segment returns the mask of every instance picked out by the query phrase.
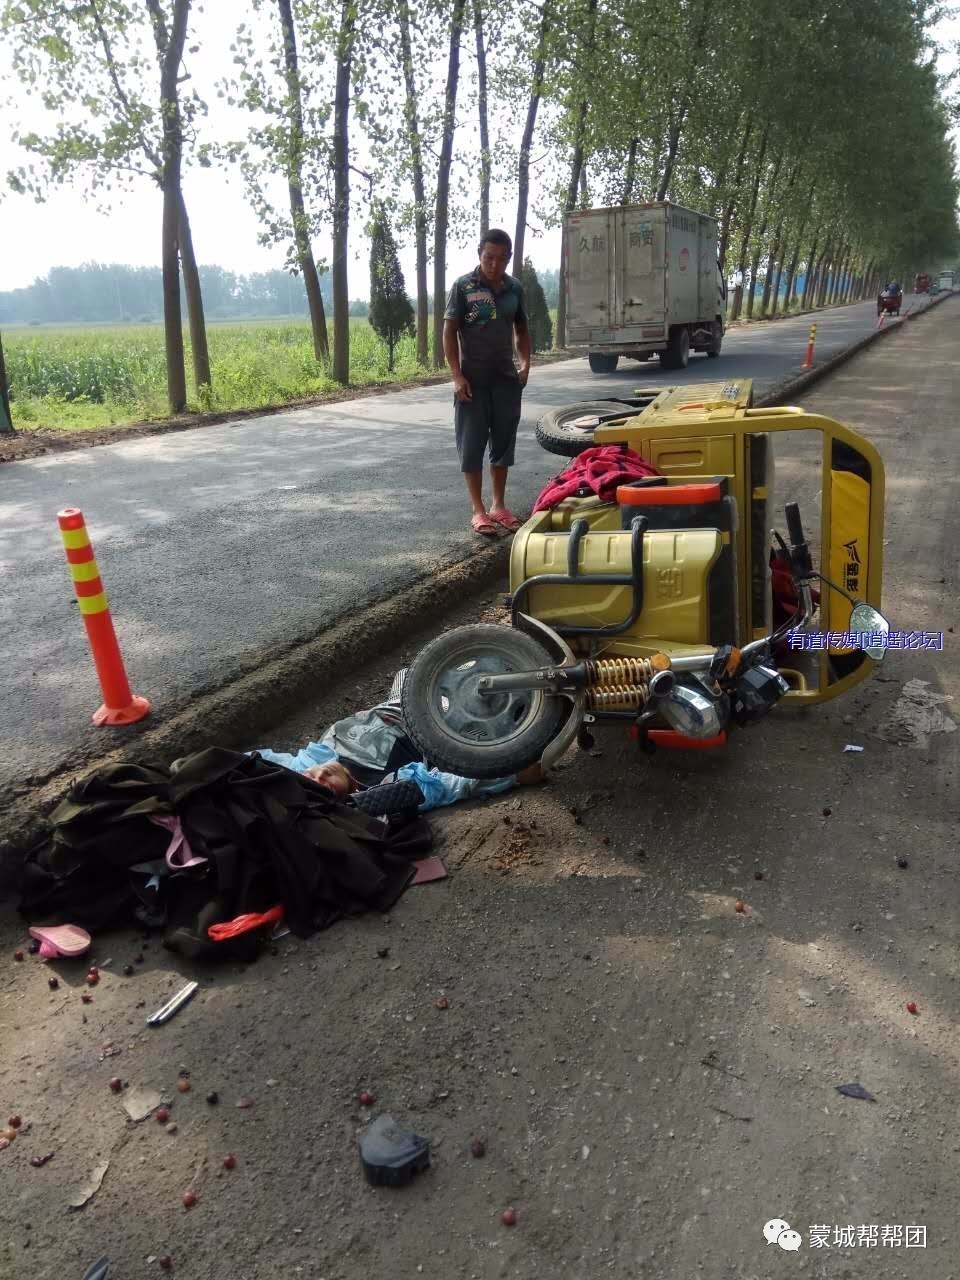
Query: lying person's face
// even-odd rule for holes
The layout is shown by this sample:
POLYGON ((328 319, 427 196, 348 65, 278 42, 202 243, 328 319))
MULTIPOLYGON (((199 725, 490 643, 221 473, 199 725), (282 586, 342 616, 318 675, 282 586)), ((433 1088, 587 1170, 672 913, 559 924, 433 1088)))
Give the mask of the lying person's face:
POLYGON ((346 768, 338 762, 331 761, 323 764, 313 766, 305 772, 305 776, 323 785, 340 797, 347 797, 355 788, 355 783, 346 768))

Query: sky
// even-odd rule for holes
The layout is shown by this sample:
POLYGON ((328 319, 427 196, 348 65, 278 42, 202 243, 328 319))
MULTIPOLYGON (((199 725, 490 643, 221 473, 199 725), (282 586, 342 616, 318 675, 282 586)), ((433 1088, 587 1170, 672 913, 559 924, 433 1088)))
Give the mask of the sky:
MULTIPOLYGON (((157 266, 160 262, 162 197, 153 183, 143 178, 134 189, 113 195, 110 214, 101 213, 82 190, 56 188, 43 203, 11 194, 0 202, 0 233, 4 246, 16 245, 15 251, 0 254, 0 292, 24 286, 56 265, 72 266, 91 261, 157 266)), ((240 175, 231 168, 185 168, 183 186, 197 259, 242 274, 284 267, 285 247, 264 248, 257 244, 258 220, 248 201, 240 175)), ((188 65, 210 110, 203 136, 236 139, 244 136, 249 117, 240 109, 231 109, 217 98, 212 84, 234 70, 229 48, 236 19, 224 20, 215 0, 193 13, 187 46, 195 39, 202 51, 188 65)), ((12 70, 8 50, 0 46, 0 105, 13 96, 12 109, 0 111, 0 178, 30 157, 9 138, 13 128, 51 132, 56 121, 25 95, 12 70)), ((478 125, 469 78, 475 65, 474 40, 465 36, 462 44, 460 105, 457 116, 459 142, 472 159, 478 145, 473 138, 478 125)), ((369 296, 369 246, 363 230, 364 213, 358 205, 351 207, 349 297, 369 296)), ((475 265, 477 223, 459 232, 452 228, 447 251, 448 280, 475 265)), ((525 252, 536 266, 551 269, 559 265, 560 237, 558 230, 537 239, 528 231, 525 252)), ((491 223, 515 231, 516 196, 495 184, 491 193, 491 223)), ((415 290, 415 258, 411 235, 399 252, 409 294, 415 290)), ((361 168, 372 169, 358 126, 354 123, 351 140, 352 161, 361 168)), ((329 262, 332 248, 329 236, 314 239, 314 255, 329 262)), ((277 205, 287 208, 285 183, 276 188, 277 205)), ((355 192, 367 185, 355 173, 351 179, 355 192)), ((519 136, 523 122, 505 125, 519 136)), ((432 261, 428 278, 432 289, 432 261)))
MULTIPOLYGON (((160 262, 161 197, 153 184, 144 178, 135 189, 115 196, 111 213, 101 213, 85 193, 68 187, 55 190, 43 204, 12 194, 0 202, 0 232, 5 250, 0 258, 0 292, 25 286, 57 265, 72 266, 91 261, 155 266, 160 262)), ((284 266, 283 247, 263 248, 257 244, 258 221, 249 206, 239 177, 221 168, 191 169, 185 172, 184 189, 198 261, 245 274, 284 266)), ((11 69, 8 50, 0 46, 0 102, 13 97, 12 109, 4 108, 0 123, 0 177, 23 161, 23 152, 8 137, 15 124, 41 131, 51 128, 51 118, 24 96, 11 69)), ((231 70, 229 47, 233 24, 218 23, 211 4, 194 16, 191 34, 202 45, 195 76, 206 76, 208 85, 231 70)), ((351 214, 349 296, 366 297, 369 291, 368 252, 359 214, 351 214)), ((448 280, 475 264, 476 227, 471 226, 448 240, 448 280)), ((555 228, 528 240, 526 251, 538 269, 554 269, 559 265, 560 233, 555 228)), ((201 85, 201 92, 210 105, 210 132, 235 137, 242 136, 244 121, 201 85)), ((493 185, 490 222, 513 232, 516 217, 515 196, 509 184, 493 185)), ((944 20, 934 32, 941 44, 960 42, 960 16, 944 20)), ((401 262, 410 294, 414 287, 414 256, 411 244, 401 246, 401 262)), ((457 125, 475 133, 475 112, 464 91, 457 125)), ((330 259, 330 241, 319 236, 313 244, 318 258, 330 259)), ((943 74, 957 66, 957 53, 943 54, 937 67, 943 74)), ((472 41, 464 39, 463 75, 470 74, 472 41)), ((956 129, 953 138, 960 154, 960 129, 956 129)), ((356 161, 363 168, 363 154, 356 161)))

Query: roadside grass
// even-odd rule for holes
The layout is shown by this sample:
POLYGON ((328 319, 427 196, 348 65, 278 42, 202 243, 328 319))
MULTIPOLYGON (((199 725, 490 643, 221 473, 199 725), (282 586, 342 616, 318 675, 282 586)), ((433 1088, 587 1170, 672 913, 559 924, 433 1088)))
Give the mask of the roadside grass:
MULTIPOLYGON (((14 427, 45 427, 80 431, 168 417, 163 329, 158 325, 7 329, 3 337, 14 427)), ((200 395, 192 384, 189 336, 185 333, 189 412, 220 412, 263 407, 311 398, 342 389, 325 366, 315 361, 309 324, 303 321, 209 323, 207 330, 213 392, 200 395)), ((388 350, 364 317, 351 318, 350 383, 355 386, 411 381, 435 371, 417 368, 414 338, 404 336, 395 349, 395 371, 388 370, 388 350)))
MULTIPOLYGON (((4 330, 4 351, 14 427, 81 431, 168 418, 163 327, 159 324, 14 327, 4 330)), ((210 322, 207 328, 213 390, 200 394, 192 381, 192 359, 188 333, 184 332, 189 413, 258 409, 307 400, 342 390, 326 366, 315 361, 309 323, 301 318, 210 322)), ((387 348, 364 317, 350 317, 350 385, 356 387, 417 381, 438 371, 417 366, 414 337, 403 337, 395 349, 395 370, 389 371, 387 348)), ((782 315, 800 314, 800 301, 796 298, 782 315)), ((742 314, 739 323, 750 323, 742 314)))

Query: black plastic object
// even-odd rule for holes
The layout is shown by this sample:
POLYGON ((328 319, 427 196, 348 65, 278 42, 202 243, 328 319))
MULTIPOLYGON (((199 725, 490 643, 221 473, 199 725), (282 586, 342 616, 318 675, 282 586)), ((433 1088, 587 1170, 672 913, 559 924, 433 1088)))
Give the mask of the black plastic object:
POLYGON ((731 691, 731 707, 734 718, 740 725, 751 723, 765 716, 788 690, 788 684, 774 668, 756 665, 738 676, 731 691))
POLYGON ((104 1256, 96 1262, 84 1273, 83 1280, 109 1280, 111 1264, 109 1256, 104 1256))
POLYGON ((407 1184, 419 1173, 428 1168, 430 1163, 429 1142, 412 1132, 401 1130, 391 1115, 382 1115, 373 1121, 359 1139, 360 1157, 366 1179, 371 1185, 397 1187, 407 1184))
POLYGON ((811 558, 807 544, 805 540, 798 504, 790 503, 785 506, 785 512, 790 542, 790 556, 795 577, 801 579, 810 577, 813 571, 811 558))
POLYGON ((354 793, 352 797, 354 805, 369 816, 380 817, 417 811, 424 800, 423 793, 417 783, 411 780, 403 780, 392 782, 387 782, 371 787, 365 791, 354 793))
POLYGON ((876 1102, 876 1098, 863 1086, 858 1082, 835 1086, 835 1089, 841 1094, 849 1097, 872 1102, 876 1102))

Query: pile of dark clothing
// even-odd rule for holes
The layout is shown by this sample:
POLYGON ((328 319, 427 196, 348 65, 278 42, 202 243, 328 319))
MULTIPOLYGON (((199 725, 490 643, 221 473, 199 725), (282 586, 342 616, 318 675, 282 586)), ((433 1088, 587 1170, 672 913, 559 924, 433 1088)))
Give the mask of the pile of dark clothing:
POLYGON ((21 911, 29 920, 80 925, 91 931, 134 922, 164 930, 164 946, 194 959, 255 955, 263 936, 248 932, 215 944, 207 933, 209 926, 282 905, 285 923, 293 934, 303 938, 343 917, 392 907, 415 875, 414 861, 429 851, 433 840, 425 820, 416 813, 417 794, 404 812, 374 818, 314 781, 258 756, 212 747, 165 766, 122 764, 103 767, 74 783, 52 816, 52 837, 23 867, 21 911))

